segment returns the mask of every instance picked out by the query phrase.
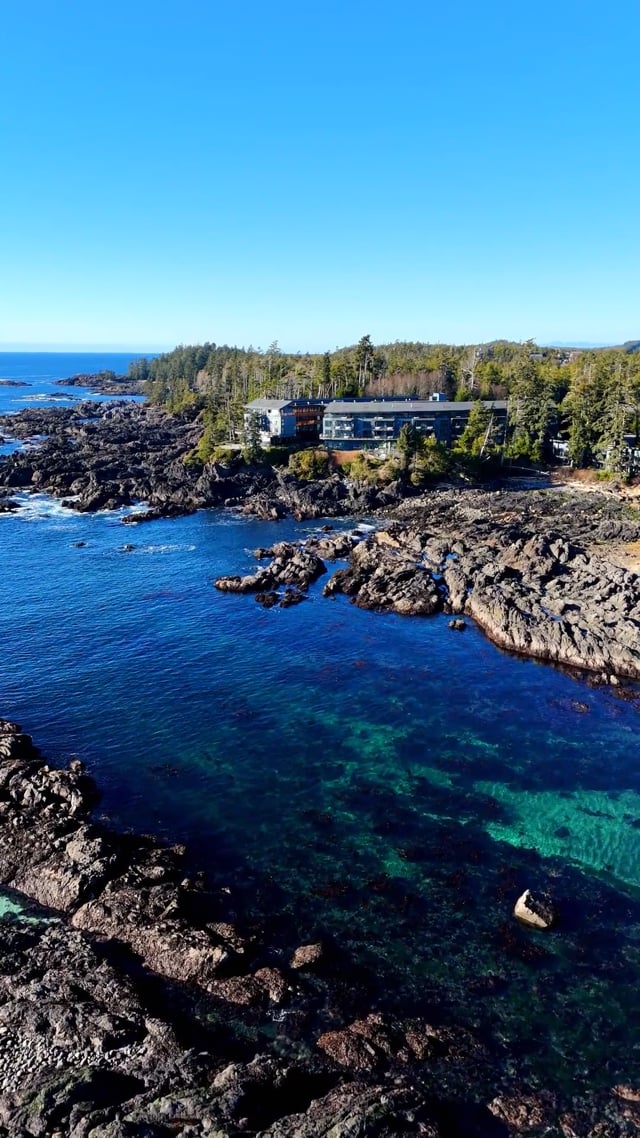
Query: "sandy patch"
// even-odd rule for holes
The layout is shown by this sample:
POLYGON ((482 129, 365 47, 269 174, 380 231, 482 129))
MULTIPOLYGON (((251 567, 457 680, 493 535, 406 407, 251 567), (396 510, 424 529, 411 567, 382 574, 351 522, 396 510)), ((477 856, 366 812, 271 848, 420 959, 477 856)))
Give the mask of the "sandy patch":
POLYGON ((640 540, 626 543, 620 542, 612 542, 591 547, 589 552, 596 556, 605 559, 614 565, 636 574, 640 574, 640 540))

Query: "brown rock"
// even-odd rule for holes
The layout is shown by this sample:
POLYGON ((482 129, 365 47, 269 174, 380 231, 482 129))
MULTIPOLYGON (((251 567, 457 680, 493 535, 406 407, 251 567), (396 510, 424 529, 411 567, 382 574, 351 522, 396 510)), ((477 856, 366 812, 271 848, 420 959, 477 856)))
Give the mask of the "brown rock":
POLYGON ((352 1070, 365 1071, 372 1071, 377 1065, 377 1056, 374 1047, 366 1040, 346 1029, 341 1031, 330 1031, 321 1035, 317 1041, 317 1047, 327 1055, 332 1061, 352 1070))
POLYGON ((299 946, 294 952, 290 962, 290 967, 297 970, 308 969, 313 967, 321 961, 324 955, 323 943, 317 942, 316 943, 299 946))

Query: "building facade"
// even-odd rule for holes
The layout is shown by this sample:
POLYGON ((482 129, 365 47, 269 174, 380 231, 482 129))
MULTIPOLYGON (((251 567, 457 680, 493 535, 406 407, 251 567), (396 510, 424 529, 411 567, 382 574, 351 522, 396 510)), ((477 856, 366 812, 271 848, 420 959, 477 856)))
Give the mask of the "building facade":
POLYGON ((265 398, 260 398, 252 401, 246 406, 244 414, 244 430, 247 437, 256 426, 259 433, 260 445, 265 448, 282 443, 307 442, 317 442, 320 438, 323 414, 327 401, 308 399, 281 400, 265 398))
MULTIPOLYGON (((428 400, 390 399, 307 400, 303 399, 281 400, 264 398, 254 400, 245 407, 244 421, 245 437, 257 429, 261 447, 280 444, 311 443, 322 441, 328 449, 341 450, 364 449, 388 453, 396 442, 404 425, 411 425, 427 437, 432 436, 447 448, 453 446, 464 430, 474 402, 449 402, 443 395, 435 394, 428 400)), ((507 401, 485 401, 484 405, 491 410, 492 438, 501 443, 506 432, 507 401)))
MULTIPOLYGON (((427 437, 432 436, 447 448, 453 446, 464 430, 474 402, 448 402, 437 396, 428 400, 398 400, 392 399, 332 401, 326 406, 320 438, 329 449, 344 450, 367 449, 388 452, 397 440, 404 425, 410 425, 427 437)), ((492 433, 495 440, 504 440, 507 414, 507 401, 486 401, 484 405, 490 409, 492 418, 492 433)))

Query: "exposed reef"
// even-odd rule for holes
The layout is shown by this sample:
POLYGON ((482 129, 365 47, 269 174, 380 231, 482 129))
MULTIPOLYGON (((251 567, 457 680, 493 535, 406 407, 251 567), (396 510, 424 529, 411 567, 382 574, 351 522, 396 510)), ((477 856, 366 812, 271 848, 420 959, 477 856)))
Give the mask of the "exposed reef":
POLYGON ((145 395, 145 384, 141 381, 134 380, 126 375, 107 371, 96 373, 80 373, 67 378, 53 381, 57 385, 67 387, 81 387, 95 393, 118 396, 127 395, 145 395))
POLYGON ((325 596, 345 594, 360 608, 424 616, 441 611, 472 618, 493 642, 510 651, 593 673, 604 682, 640 678, 640 577, 614 564, 592 544, 600 536, 639 535, 640 523, 634 519, 613 516, 592 495, 586 511, 552 493, 465 491, 435 491, 401 504, 394 512, 404 520, 385 521, 367 537, 311 539, 298 546, 281 544, 271 550, 272 562, 243 577, 218 579, 217 588, 245 592, 286 584, 298 564, 312 560, 314 574, 295 583, 304 588, 327 569, 321 558, 348 558, 348 566, 338 569, 322 588, 325 596))

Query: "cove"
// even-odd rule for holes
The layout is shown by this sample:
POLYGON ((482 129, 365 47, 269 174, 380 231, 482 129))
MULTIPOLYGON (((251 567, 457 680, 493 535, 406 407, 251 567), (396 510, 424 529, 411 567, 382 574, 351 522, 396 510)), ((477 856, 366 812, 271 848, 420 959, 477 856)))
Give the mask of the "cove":
POLYGON ((450 632, 446 618, 406 618, 362 612, 342 598, 322 599, 320 579, 305 603, 291 610, 264 610, 250 598, 218 594, 212 578, 253 564, 251 549, 308 532, 309 525, 255 522, 217 511, 124 528, 117 513, 78 516, 43 497, 30 496, 17 514, 0 518, 3 563, 0 628, 4 659, 0 683, 2 712, 21 722, 53 761, 81 754, 104 789, 103 810, 116 825, 188 842, 194 861, 237 894, 243 921, 268 928, 273 942, 289 947, 308 938, 327 935, 362 971, 352 999, 391 1008, 419 1010, 469 1026, 496 1041, 529 1079, 551 1086, 615 1082, 631 1076, 639 917, 637 711, 608 690, 595 689, 552 668, 502 654, 471 626, 463 635, 450 632), (551 888, 561 913, 560 929, 546 938, 518 929, 510 916, 515 899, 525 886, 551 888))

